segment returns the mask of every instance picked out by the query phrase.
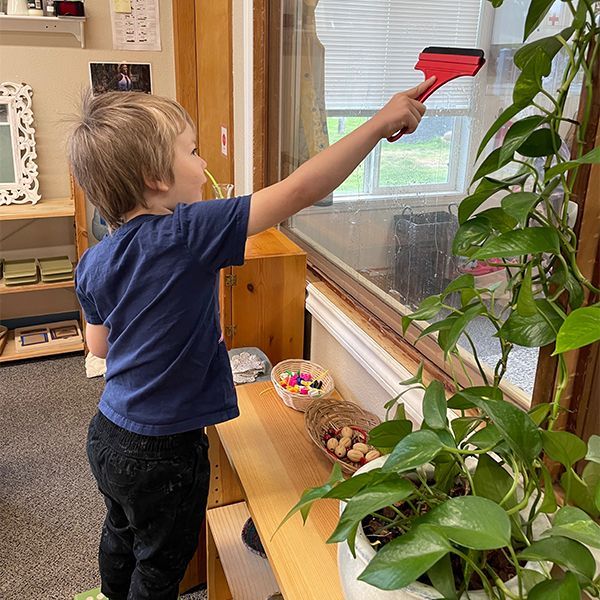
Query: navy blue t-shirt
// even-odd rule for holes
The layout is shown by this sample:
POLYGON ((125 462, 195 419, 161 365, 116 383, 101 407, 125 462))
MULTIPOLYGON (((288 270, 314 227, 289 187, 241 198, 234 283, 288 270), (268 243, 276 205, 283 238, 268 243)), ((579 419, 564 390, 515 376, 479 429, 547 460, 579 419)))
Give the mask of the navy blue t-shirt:
POLYGON ((140 215, 120 227, 83 255, 76 269, 76 291, 88 323, 104 325, 109 329, 106 383, 98 408, 107 418, 127 430, 144 435, 166 435, 180 433, 237 417, 239 412, 226 348, 221 338, 218 301, 218 271, 223 267, 243 264, 250 203, 250 195, 233 199, 179 204, 171 215, 140 215))

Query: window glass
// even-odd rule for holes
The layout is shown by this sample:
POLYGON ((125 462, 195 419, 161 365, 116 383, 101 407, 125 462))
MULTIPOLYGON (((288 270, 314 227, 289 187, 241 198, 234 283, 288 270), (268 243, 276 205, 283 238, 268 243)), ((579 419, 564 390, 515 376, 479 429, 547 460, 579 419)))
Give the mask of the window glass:
MULTIPOLYGON (((519 73, 511 60, 522 43, 522 33, 529 0, 507 0, 496 11, 484 0, 402 0, 287 0, 283 4, 285 50, 281 59, 282 89, 292 91, 282 95, 281 177, 286 176, 300 164, 360 125, 394 93, 417 84, 424 76, 413 69, 419 54, 427 46, 483 48, 488 64, 476 78, 464 77, 443 87, 426 101, 428 112, 417 132, 394 143, 382 141, 356 170, 331 196, 303 211, 288 222, 292 231, 396 310, 399 316, 414 309, 427 295, 439 293, 460 273, 472 273, 478 286, 494 285, 500 302, 509 298, 505 291, 507 276, 503 270, 476 262, 469 263, 452 255, 451 242, 458 226, 456 207, 467 194, 475 168, 475 152, 487 129, 512 100, 512 88, 519 73)), ((515 349, 508 366, 506 378, 528 394, 532 391, 537 361, 537 349, 515 349)), ((487 320, 474 319, 467 333, 480 350, 480 359, 493 368, 501 353, 487 320)), ((568 3, 556 1, 531 40, 560 32, 568 18, 568 3)), ((500 144, 510 122, 490 142, 486 154, 500 144)), ((549 89, 560 86, 555 69, 547 79, 549 89)), ((579 100, 570 97, 570 112, 575 119, 579 100)), ((499 204, 499 198, 491 198, 481 209, 499 204)), ((461 343, 468 352, 472 342, 464 336, 461 343)), ((528 115, 522 112, 513 121, 528 115)))

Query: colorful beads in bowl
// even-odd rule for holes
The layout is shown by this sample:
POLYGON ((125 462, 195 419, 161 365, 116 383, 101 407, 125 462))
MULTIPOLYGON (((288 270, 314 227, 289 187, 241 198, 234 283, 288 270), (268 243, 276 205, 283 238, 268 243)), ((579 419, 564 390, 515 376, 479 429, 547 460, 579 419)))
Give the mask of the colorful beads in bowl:
POLYGON ((279 385, 288 392, 306 395, 313 397, 319 397, 322 393, 323 381, 316 378, 311 374, 298 371, 286 371, 280 374, 280 378, 279 385))

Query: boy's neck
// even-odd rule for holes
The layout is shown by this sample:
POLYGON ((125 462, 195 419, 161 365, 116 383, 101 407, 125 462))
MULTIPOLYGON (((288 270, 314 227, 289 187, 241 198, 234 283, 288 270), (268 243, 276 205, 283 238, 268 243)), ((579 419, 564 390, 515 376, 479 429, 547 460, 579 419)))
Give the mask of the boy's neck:
POLYGON ((165 198, 157 194, 147 193, 143 195, 146 202, 146 206, 139 206, 128 212, 123 215, 123 222, 126 222, 138 216, 146 214, 158 215, 165 214, 172 214, 173 210, 164 204, 165 198))
POLYGON ((123 222, 125 223, 138 216, 147 214, 156 215, 167 214, 171 214, 174 212, 172 210, 166 207, 162 207, 146 208, 141 206, 123 215, 123 222))

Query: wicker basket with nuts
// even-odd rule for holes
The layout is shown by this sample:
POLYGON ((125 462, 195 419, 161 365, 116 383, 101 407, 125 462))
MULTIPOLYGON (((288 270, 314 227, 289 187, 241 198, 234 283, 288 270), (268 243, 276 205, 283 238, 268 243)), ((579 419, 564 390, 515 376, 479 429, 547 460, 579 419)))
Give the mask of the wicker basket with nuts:
POLYGON ((368 436, 364 430, 356 426, 348 425, 340 429, 330 428, 323 436, 323 443, 328 452, 332 454, 339 460, 360 466, 380 456, 380 452, 366 443, 368 436))
POLYGON ((342 470, 348 473, 352 473, 365 463, 373 460, 381 454, 368 443, 368 432, 381 422, 378 417, 365 411, 355 404, 350 402, 331 398, 331 399, 315 399, 308 408, 305 414, 305 425, 310 436, 315 443, 329 459, 340 464, 342 470))

